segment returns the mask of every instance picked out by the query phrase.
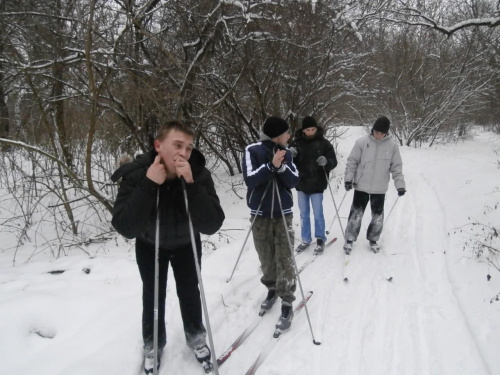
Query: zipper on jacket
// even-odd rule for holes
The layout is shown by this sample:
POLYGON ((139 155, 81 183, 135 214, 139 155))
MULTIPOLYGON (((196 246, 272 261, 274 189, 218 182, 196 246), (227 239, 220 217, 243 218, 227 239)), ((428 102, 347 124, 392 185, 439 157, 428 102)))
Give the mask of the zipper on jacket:
MULTIPOLYGON (((375 153, 374 158, 373 173, 370 184, 370 192, 374 191, 373 190, 373 184, 375 176, 376 167, 378 162, 378 151, 379 141, 375 140, 375 153)), ((371 192, 370 194, 372 194, 371 192)))
POLYGON ((273 178, 273 184, 272 189, 273 187, 272 199, 271 204, 272 202, 271 209, 271 218, 275 218, 273 217, 274 207, 274 203, 276 187, 276 181, 274 177, 273 178))

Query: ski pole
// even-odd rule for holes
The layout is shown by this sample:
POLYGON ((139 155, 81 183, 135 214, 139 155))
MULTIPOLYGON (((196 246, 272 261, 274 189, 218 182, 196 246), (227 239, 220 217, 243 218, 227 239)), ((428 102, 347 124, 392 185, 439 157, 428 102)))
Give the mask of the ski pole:
MULTIPOLYGON (((335 221, 338 216, 338 212, 337 212, 329 227, 327 232, 326 232, 328 235, 335 221)), ((346 191, 342 199, 338 209, 340 210, 341 207, 346 196, 347 192, 348 191, 346 191)), ((339 219, 340 221, 340 218, 339 219)))
MULTIPOLYGON (((339 220, 338 220, 344 240, 345 242, 345 236, 342 224, 340 219, 339 212, 338 208, 337 207, 336 202, 334 198, 333 192, 331 188, 331 186, 328 179, 328 174, 327 176, 326 170, 324 170, 328 183, 329 190, 333 201, 336 213, 336 216, 339 217, 339 220)), ((322 168, 324 169, 324 167, 322 168)), ((344 196, 345 198, 345 195, 344 196)))
POLYGON ((212 358, 212 362, 214 370, 215 375, 219 375, 218 369, 217 358, 215 352, 209 318, 204 289, 201 274, 200 266, 199 264, 200 260, 197 252, 195 240, 194 231, 190 214, 189 210, 186 187, 184 178, 182 177, 180 178, 183 191, 186 210, 186 213, 188 217, 189 228, 190 234, 193 253, 199 286, 200 288, 200 292, 207 329, 212 358))
POLYGON ((277 184, 275 178, 273 178, 273 189, 275 189, 279 204, 287 237, 289 248, 293 262, 298 283, 302 298, 302 301, 304 305, 307 318, 309 326, 313 341, 314 345, 321 345, 321 342, 316 341, 315 339, 313 330, 308 310, 307 303, 304 293, 295 257, 293 248, 290 237, 289 229, 286 222, 285 216, 283 210, 282 203, 277 184))
POLYGON ((258 207, 257 209, 257 213, 254 217, 251 223, 251 225, 248 231, 241 249, 239 253, 238 257, 234 266, 232 272, 230 276, 226 281, 227 283, 230 282, 233 276, 235 271, 238 264, 244 248, 248 239, 250 233, 252 229, 256 219, 258 215, 258 211, 259 211, 262 205, 263 201, 264 198, 267 193, 269 187, 272 180, 269 180, 266 186, 265 190, 258 207))
POLYGON ((157 213, 156 222, 155 245, 155 270, 154 293, 154 306, 153 337, 154 355, 153 374, 156 375, 158 374, 158 322, 159 286, 159 236, 160 218, 159 209, 160 189, 158 189, 157 196, 157 213))
POLYGON ((399 195, 398 195, 393 205, 392 206, 392 207, 384 222, 384 226, 386 224, 394 208, 400 197, 399 195))

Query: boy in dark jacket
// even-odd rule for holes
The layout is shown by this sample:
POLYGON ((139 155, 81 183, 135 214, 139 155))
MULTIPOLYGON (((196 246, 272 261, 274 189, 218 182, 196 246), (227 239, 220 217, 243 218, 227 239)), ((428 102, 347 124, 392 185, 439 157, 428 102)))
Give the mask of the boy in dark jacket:
POLYGON ((302 252, 312 243, 310 215, 310 206, 312 205, 314 216, 314 225, 316 242, 315 253, 318 254, 323 252, 326 240, 325 225, 325 221, 323 211, 323 194, 328 185, 328 179, 329 172, 337 166, 337 161, 334 149, 331 143, 323 137, 324 132, 323 128, 318 126, 314 118, 307 115, 302 121, 302 128, 297 130, 295 134, 294 140, 290 148, 294 157, 294 161, 299 171, 299 182, 296 188, 297 192, 301 221, 301 237, 302 243, 297 247, 296 252, 302 252))
POLYGON ((205 167, 205 158, 193 145, 194 131, 181 121, 171 121, 162 126, 154 143, 154 150, 137 156, 135 160, 120 167, 111 178, 116 182, 121 178, 118 194, 113 210, 112 224, 119 233, 129 239, 136 238, 136 257, 143 285, 143 305, 142 328, 145 356, 145 373, 153 373, 154 353, 153 347, 155 252, 155 244, 157 209, 159 210, 159 296, 158 327, 159 367, 162 350, 166 344, 165 315, 165 303, 168 266, 170 262, 174 274, 187 344, 194 352, 199 362, 210 360, 210 351, 206 343, 206 331, 202 321, 202 311, 198 281, 181 181, 184 178, 189 204, 189 211, 195 233, 196 249, 201 266, 201 246, 200 233, 213 234, 221 227, 225 217, 219 202, 210 173, 205 167))
POLYGON ((293 201, 291 189, 298 183, 298 173, 292 159, 291 152, 285 148, 290 137, 288 131, 289 127, 285 120, 278 117, 268 117, 264 124, 259 142, 251 144, 246 147, 243 163, 243 170, 245 182, 248 188, 247 195, 247 204, 251 211, 252 230, 254 242, 261 264, 263 275, 260 281, 268 288, 268 295, 261 305, 263 311, 270 309, 279 296, 282 300, 282 314, 275 327, 280 330, 284 330, 290 327, 293 316, 292 304, 295 299, 296 281, 293 259, 293 240, 294 236, 292 225, 293 218, 292 211, 293 201), (292 242, 292 250, 288 242, 288 235, 292 242), (286 224, 285 228, 283 214, 286 224))

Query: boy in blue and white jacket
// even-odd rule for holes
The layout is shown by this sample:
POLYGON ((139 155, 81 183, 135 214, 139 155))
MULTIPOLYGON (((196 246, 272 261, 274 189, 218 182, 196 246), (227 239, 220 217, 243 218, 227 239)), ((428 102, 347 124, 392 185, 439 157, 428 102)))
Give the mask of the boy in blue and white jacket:
POLYGON ((291 189, 297 185, 299 176, 290 151, 286 147, 290 134, 288 133, 289 127, 285 120, 278 117, 268 117, 264 123, 260 140, 246 147, 243 165, 244 180, 248 188, 247 195, 247 204, 251 211, 252 231, 255 247, 259 257, 263 274, 261 281, 268 289, 268 295, 261 305, 262 310, 269 310, 280 296, 282 303, 282 314, 276 328, 283 330, 290 327, 293 316, 292 304, 295 299, 296 279, 293 258, 293 242, 294 236, 292 224, 293 220, 292 210, 293 200, 291 189), (288 235, 292 241, 291 250, 288 241, 288 235), (283 215, 286 223, 286 229, 284 224, 283 215))

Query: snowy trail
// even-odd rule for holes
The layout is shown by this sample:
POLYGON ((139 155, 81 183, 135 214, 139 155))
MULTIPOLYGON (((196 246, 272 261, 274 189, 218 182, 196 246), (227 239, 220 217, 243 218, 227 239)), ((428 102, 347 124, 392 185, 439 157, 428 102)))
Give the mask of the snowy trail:
MULTIPOLYGON (((471 247, 457 231, 473 219, 499 227, 500 223, 500 135, 478 132, 476 139, 424 149, 401 148, 408 193, 399 199, 385 226, 380 242, 382 249, 379 254, 372 254, 365 238, 370 212, 366 212, 359 238, 354 245, 351 261, 346 270, 350 282, 343 282, 343 239, 338 222, 332 224, 328 237, 339 239, 300 274, 304 292, 315 291, 308 305, 314 337, 321 345, 314 345, 305 312, 296 316, 290 330, 284 334, 258 371, 257 375, 287 375, 304 374, 327 375, 491 375, 500 373, 498 350, 500 343, 500 303, 491 299, 500 292, 500 278, 497 271, 471 257, 471 247)), ((141 311, 141 285, 132 242, 118 237, 106 244, 92 244, 87 249, 92 258, 73 250, 70 256, 55 259, 48 253, 38 255, 26 264, 13 265, 9 250, 0 250, 0 351, 3 355, 0 374, 18 374, 135 375, 142 362, 141 311)), ((248 210, 244 200, 232 193, 234 182, 242 183, 237 176, 227 182, 223 177, 218 188, 227 218, 223 230, 207 239, 202 266, 203 280, 216 353, 220 355, 255 317, 267 291, 260 281, 260 264, 250 235, 231 283, 225 282, 232 270, 250 225, 248 210)), ((160 374, 201 375, 201 369, 185 340, 174 278, 169 270, 166 316, 168 339, 160 374)), ((246 341, 219 369, 219 375, 237 375, 245 372, 272 335, 280 311, 279 302, 246 341)), ((332 177, 334 195, 337 205, 346 197, 339 213, 344 229, 352 200, 352 191, 346 194, 341 181, 346 157, 355 139, 365 133, 365 128, 351 128, 339 144, 339 166, 332 177)), ((329 226, 336 213, 328 190, 324 198, 326 221, 329 226)), ((396 199, 392 180, 384 203, 387 215, 396 199)), ((295 246, 300 239, 299 208, 294 206, 295 246)), ((30 257, 34 252, 33 244, 27 243, 17 256, 30 257)), ((296 259, 299 266, 311 256, 311 247, 296 259)), ((295 305, 302 297, 297 289, 295 305)))
MULTIPOLYGON (((393 256, 389 266, 392 272, 399 271, 393 282, 399 300, 391 306, 405 306, 408 321, 411 328, 411 345, 416 355, 408 357, 419 358, 412 367, 417 369, 415 373, 443 374, 464 373, 485 374, 489 373, 480 352, 475 344, 475 339, 470 331, 468 322, 453 292, 453 287, 446 268, 446 253, 448 246, 445 211, 438 196, 423 174, 415 174, 407 173, 407 185, 415 187, 400 201, 396 218, 391 218, 397 225, 388 229, 386 234, 389 240, 385 242, 386 249, 396 249, 408 252, 409 256, 393 256), (473 361, 460 360, 471 356, 475 357, 473 361), (395 265, 395 259, 400 261, 395 265)), ((412 166, 412 159, 407 169, 416 170, 412 166)), ((393 347, 400 348, 400 344, 393 347)))
MULTIPOLYGON (((407 155, 407 183, 411 188, 407 195, 400 198, 387 224, 380 242, 383 250, 379 255, 371 253, 364 237, 369 212, 365 215, 363 229, 353 249, 348 284, 342 282, 342 240, 333 245, 329 253, 324 254, 321 262, 316 262, 303 275, 303 283, 316 286, 316 296, 311 305, 313 325, 322 344, 318 349, 309 344, 310 335, 303 322, 294 322, 296 341, 283 340, 279 345, 284 355, 272 354, 261 368, 261 374, 276 374, 285 373, 287 358, 310 358, 314 361, 304 361, 304 368, 294 367, 292 373, 314 370, 314 374, 324 374, 327 365, 333 373, 355 375, 380 374, 489 374, 488 368, 478 347, 466 317, 454 293, 447 269, 446 254, 449 245, 445 209, 432 185, 416 167, 419 156, 407 155), (392 282, 386 280, 389 275, 393 277, 392 282)), ((385 209, 390 208, 397 195, 389 191, 385 209)), ((342 208, 341 216, 347 217, 350 202, 342 208)))
POLYGON ((470 327, 468 319, 454 290, 453 284, 448 271, 448 259, 446 255, 452 250, 448 241, 446 209, 437 192, 425 175, 421 173, 419 177, 423 183, 418 184, 419 190, 412 202, 413 206, 411 211, 417 214, 415 234, 417 240, 417 247, 412 248, 414 261, 419 270, 418 277, 423 286, 420 291, 423 304, 427 307, 422 313, 427 333, 431 353, 440 353, 439 358, 435 354, 431 357, 433 370, 441 366, 443 373, 461 372, 465 373, 484 374, 490 373, 483 356, 476 343, 476 338, 470 327), (443 348, 447 348, 446 353, 450 359, 445 368, 443 364, 443 348), (426 210, 416 207, 423 199, 426 203, 426 210), (467 357, 474 357, 473 361, 463 359, 467 357), (425 233, 425 236, 418 236, 417 233, 425 233), (455 366, 454 371, 450 367, 450 363, 455 366), (450 345, 457 342, 461 345, 450 345), (455 352, 449 349, 460 350, 455 352))

